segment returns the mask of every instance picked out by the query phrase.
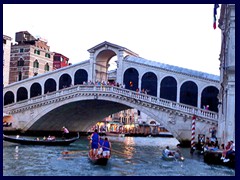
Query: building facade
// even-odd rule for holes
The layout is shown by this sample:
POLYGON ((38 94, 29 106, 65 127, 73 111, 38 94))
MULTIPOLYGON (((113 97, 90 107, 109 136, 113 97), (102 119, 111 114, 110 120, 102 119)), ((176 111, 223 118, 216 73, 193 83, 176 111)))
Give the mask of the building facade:
POLYGON ((235 141, 235 4, 221 4, 221 11, 220 16, 219 23, 218 27, 222 30, 222 36, 220 56, 219 61, 220 59, 220 80, 221 86, 219 94, 219 109, 218 132, 218 136, 222 138, 222 142, 226 143, 231 140, 235 141))
POLYGON ((33 36, 27 31, 22 31, 16 33, 15 41, 17 42, 16 44, 12 45, 11 49, 10 68, 10 73, 9 84, 18 81, 47 72, 53 70, 53 54, 50 50, 50 46, 47 45, 47 41, 45 39, 37 38, 33 36))
POLYGON ((11 42, 12 38, 8 36, 4 35, 3 36, 3 86, 4 86, 8 85, 9 81, 9 77, 10 61, 11 46, 11 42))
POLYGON ((69 64, 70 66, 69 62, 69 58, 59 53, 54 52, 53 63, 53 68, 54 70, 57 69, 68 66, 69 64))

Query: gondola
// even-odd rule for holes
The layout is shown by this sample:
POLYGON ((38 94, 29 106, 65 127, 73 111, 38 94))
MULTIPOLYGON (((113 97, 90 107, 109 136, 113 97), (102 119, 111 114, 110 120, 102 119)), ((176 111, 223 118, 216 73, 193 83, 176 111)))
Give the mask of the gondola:
POLYGON ((65 139, 57 140, 59 139, 51 140, 42 140, 32 139, 28 139, 24 137, 14 137, 8 136, 3 134, 3 140, 6 141, 14 143, 17 143, 25 145, 39 145, 56 146, 65 146, 70 144, 74 142, 78 139, 79 139, 79 132, 77 136, 78 137, 68 138, 70 139, 65 139))
POLYGON ((180 153, 174 152, 174 155, 172 156, 168 156, 164 151, 163 149, 162 154, 162 159, 163 159, 167 161, 184 161, 184 157, 179 154, 180 153))
POLYGON ((204 162, 208 164, 222 165, 227 166, 234 169, 235 167, 235 153, 234 153, 229 156, 230 161, 225 163, 225 161, 224 163, 222 159, 221 161, 222 153, 223 151, 221 150, 217 150, 219 151, 205 151, 203 155, 204 155, 204 162))
POLYGON ((98 165, 103 165, 103 166, 107 165, 109 158, 101 157, 103 158, 95 158, 90 156, 90 151, 88 154, 88 157, 93 164, 98 165))

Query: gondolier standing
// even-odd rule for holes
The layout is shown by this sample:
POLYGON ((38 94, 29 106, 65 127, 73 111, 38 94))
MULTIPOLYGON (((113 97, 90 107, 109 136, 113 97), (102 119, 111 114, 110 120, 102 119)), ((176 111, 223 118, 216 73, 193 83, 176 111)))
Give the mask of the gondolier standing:
POLYGON ((69 138, 69 131, 64 125, 62 128, 63 134, 63 138, 69 138))
POLYGON ((91 140, 91 151, 90 155, 93 157, 96 157, 98 153, 98 149, 99 137, 98 131, 96 128, 95 130, 92 134, 90 138, 91 140))

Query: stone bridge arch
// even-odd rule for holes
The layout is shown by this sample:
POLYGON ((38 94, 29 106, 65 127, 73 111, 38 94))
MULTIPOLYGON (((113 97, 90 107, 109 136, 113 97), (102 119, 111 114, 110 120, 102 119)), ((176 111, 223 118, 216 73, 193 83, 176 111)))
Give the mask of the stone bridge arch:
MULTIPOLYGON (((30 130, 35 131, 41 130, 52 131, 59 131, 62 126, 67 126, 72 131, 86 131, 97 122, 107 116, 125 109, 133 108, 137 109, 146 114, 160 123, 173 134, 173 136, 180 140, 183 139, 190 139, 191 135, 191 121, 193 110, 189 107, 181 105, 184 109, 189 108, 188 112, 184 112, 181 110, 175 110, 170 107, 174 107, 181 106, 166 100, 161 100, 162 105, 154 103, 158 101, 156 97, 138 93, 116 87, 107 86, 103 87, 99 86, 75 86, 58 91, 43 95, 42 96, 23 101, 13 106, 15 106, 12 110, 10 104, 9 107, 5 107, 5 112, 12 114, 18 123, 18 128, 24 131, 30 130)), ((208 129, 212 125, 216 125, 217 121, 202 118, 200 117, 196 124, 198 130, 197 134, 204 130, 208 129)), ((208 117, 212 113, 202 110, 198 113, 202 113, 208 117)))

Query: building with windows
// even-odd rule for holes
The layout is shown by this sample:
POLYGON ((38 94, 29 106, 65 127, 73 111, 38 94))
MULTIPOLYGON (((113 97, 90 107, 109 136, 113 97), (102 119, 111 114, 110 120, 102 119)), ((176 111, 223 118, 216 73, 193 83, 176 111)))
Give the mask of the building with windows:
POLYGON ((53 70, 57 69, 70 65, 69 62, 69 58, 59 53, 54 52, 53 63, 53 70))
POLYGON ((9 82, 9 74, 10 60, 11 44, 11 42, 12 38, 8 36, 4 35, 3 36, 3 86, 6 86, 9 82))
POLYGON ((15 38, 16 43, 11 47, 10 67, 9 80, 9 84, 18 81, 47 72, 53 70, 53 52, 50 52, 50 46, 47 45, 47 40, 41 38, 37 38, 33 36, 27 31, 20 31, 22 32, 17 32, 15 38))

